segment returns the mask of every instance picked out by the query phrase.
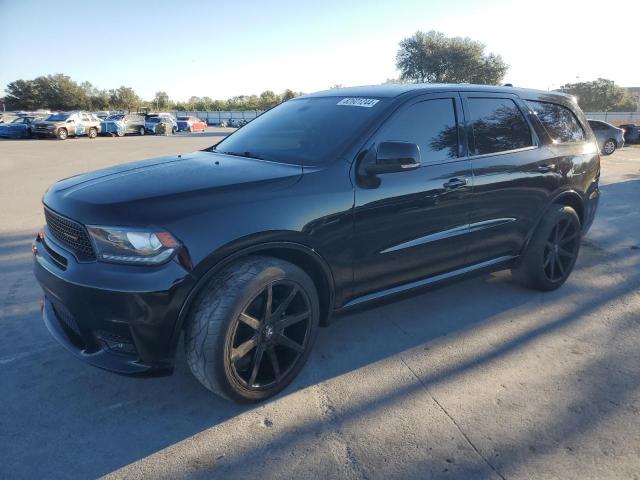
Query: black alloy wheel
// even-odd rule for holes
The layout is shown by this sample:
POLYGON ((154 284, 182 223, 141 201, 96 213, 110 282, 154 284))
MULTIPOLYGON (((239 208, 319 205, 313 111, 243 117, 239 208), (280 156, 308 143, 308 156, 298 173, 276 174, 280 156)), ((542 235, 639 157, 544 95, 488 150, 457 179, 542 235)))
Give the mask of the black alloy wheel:
POLYGON ((229 337, 230 342, 226 350, 228 364, 235 379, 245 388, 251 390, 260 390, 272 388, 295 367, 305 351, 311 329, 311 308, 309 296, 298 285, 285 279, 270 284, 252 300, 237 318, 229 337))
POLYGON ((554 290, 562 286, 571 273, 576 262, 580 247, 582 228, 580 220, 575 210, 569 206, 563 205, 552 205, 538 225, 526 249, 519 260, 512 269, 513 278, 523 285, 537 290, 546 291, 554 290))
POLYGON ((575 224, 568 219, 560 219, 551 232, 545 246, 543 268, 546 276, 552 282, 557 282, 563 279, 566 273, 574 264, 577 256, 579 247, 580 233, 577 229, 575 224))
POLYGON ((256 402, 274 396, 292 382, 307 361, 317 334, 320 317, 320 301, 315 283, 308 274, 297 265, 277 258, 256 255, 243 258, 223 268, 210 279, 195 302, 185 326, 185 353, 190 370, 203 386, 221 397, 240 402, 256 402))

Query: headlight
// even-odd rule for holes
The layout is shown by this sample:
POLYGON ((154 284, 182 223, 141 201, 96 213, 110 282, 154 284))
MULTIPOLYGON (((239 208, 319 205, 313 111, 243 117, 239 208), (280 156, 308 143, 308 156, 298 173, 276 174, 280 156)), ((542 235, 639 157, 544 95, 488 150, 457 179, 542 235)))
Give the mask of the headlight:
POLYGON ((96 246, 98 259, 106 262, 155 265, 167 262, 182 245, 169 233, 161 230, 155 231, 130 229, 126 228, 98 226, 86 226, 96 246))

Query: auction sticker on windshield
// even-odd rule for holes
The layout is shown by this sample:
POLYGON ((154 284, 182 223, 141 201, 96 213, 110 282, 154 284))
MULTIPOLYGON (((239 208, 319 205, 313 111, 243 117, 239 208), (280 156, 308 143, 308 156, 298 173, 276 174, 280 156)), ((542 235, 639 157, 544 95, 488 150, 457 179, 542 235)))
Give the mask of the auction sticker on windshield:
POLYGON ((373 107, 373 106, 380 101, 378 99, 364 98, 352 98, 345 98, 338 102, 337 105, 350 106, 362 107, 369 108, 373 107))

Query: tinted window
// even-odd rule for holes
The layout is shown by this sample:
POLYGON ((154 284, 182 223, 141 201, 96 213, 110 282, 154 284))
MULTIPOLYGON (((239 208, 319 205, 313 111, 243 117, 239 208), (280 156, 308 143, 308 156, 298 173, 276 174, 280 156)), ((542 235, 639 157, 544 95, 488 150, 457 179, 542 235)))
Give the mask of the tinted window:
POLYGON ((579 142, 585 139, 585 133, 574 114, 567 108, 557 104, 545 102, 531 101, 526 101, 534 112, 544 127, 551 138, 558 143, 579 142))
POLYGON ((258 157, 268 160, 304 165, 317 165, 334 158, 350 143, 357 139, 370 122, 386 104, 387 100, 380 99, 333 97, 313 97, 290 100, 264 113, 228 137, 216 146, 217 151, 241 155, 258 157))
POLYGON ((431 163, 451 158, 458 157, 458 133, 456 123, 456 118, 453 99, 435 99, 420 102, 412 105, 393 116, 383 127, 378 137, 380 141, 399 141, 417 144, 420 149, 422 163, 431 163))
POLYGON ((475 155, 489 154, 517 149, 532 146, 532 139, 528 124, 513 100, 502 98, 468 98, 470 113, 470 121, 473 131, 475 146, 475 155))

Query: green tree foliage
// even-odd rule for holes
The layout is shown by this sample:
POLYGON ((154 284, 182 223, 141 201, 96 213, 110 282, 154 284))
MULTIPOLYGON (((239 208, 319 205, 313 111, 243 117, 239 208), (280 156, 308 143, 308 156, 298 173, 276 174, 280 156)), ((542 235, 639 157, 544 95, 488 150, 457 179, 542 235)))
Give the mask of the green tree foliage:
POLYGON ((302 94, 289 89, 280 94, 267 90, 258 95, 240 95, 227 100, 215 100, 207 96, 203 97, 191 96, 187 102, 172 102, 166 92, 158 90, 151 101, 142 101, 132 88, 124 86, 109 90, 98 89, 89 82, 79 84, 63 73, 38 77, 32 80, 18 80, 8 83, 3 101, 7 110, 35 110, 40 109, 63 110, 124 110, 135 111, 142 107, 153 110, 202 111, 231 110, 265 110, 302 94))
POLYGON ((572 83, 566 84, 560 87, 560 91, 574 95, 577 97, 579 105, 585 111, 595 112, 608 111, 636 111, 637 107, 636 100, 629 94, 627 90, 616 85, 614 81, 601 78, 593 81, 572 83))
POLYGON ((122 86, 109 92, 109 105, 111 109, 120 110, 134 111, 138 109, 141 103, 140 99, 133 89, 129 87, 122 86))
POLYGON ((500 84, 508 69, 508 65, 502 60, 501 56, 491 53, 484 55, 485 45, 469 38, 455 37, 447 37, 442 32, 432 31, 426 32, 417 31, 413 36, 401 41, 399 50, 396 56, 396 65, 401 73, 401 80, 407 80, 418 83, 455 83, 500 84))

